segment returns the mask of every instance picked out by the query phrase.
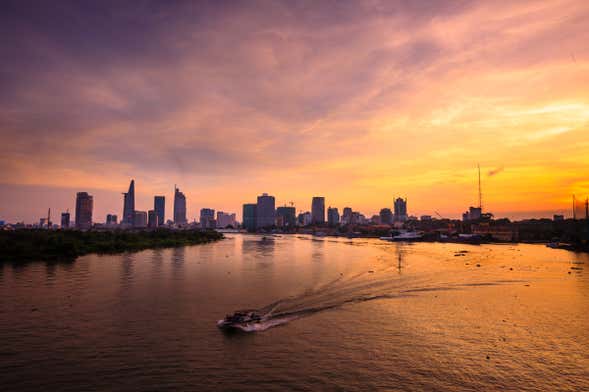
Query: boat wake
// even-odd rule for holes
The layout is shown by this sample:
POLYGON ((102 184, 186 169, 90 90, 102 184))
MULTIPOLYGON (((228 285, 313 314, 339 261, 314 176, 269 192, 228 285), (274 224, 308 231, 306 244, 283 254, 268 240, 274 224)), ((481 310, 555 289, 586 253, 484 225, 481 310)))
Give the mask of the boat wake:
POLYGON ((443 284, 431 285, 431 277, 415 278, 409 287, 406 281, 396 278, 383 269, 382 274, 375 274, 371 271, 351 276, 346 279, 342 276, 324 285, 306 291, 300 295, 284 298, 254 311, 261 316, 261 321, 254 323, 245 323, 236 327, 241 330, 247 332, 260 332, 320 312, 336 309, 348 305, 377 300, 394 299, 419 295, 430 292, 472 289, 478 287, 493 286, 525 282, 520 280, 508 280, 486 281, 463 283, 448 282, 443 284))

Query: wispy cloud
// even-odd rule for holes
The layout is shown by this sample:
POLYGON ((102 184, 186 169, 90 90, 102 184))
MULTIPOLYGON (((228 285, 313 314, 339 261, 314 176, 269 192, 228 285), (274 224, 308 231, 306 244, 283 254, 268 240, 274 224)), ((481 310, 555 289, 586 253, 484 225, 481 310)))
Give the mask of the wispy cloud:
MULTIPOLYGON (((390 204, 393 193, 409 194, 414 211, 429 212, 433 196, 444 191, 452 202, 436 201, 449 213, 458 213, 473 199, 470 170, 483 157, 485 166, 511 168, 493 181, 495 186, 530 188, 539 183, 553 195, 570 191, 546 180, 566 170, 584 176, 575 164, 588 164, 589 145, 578 140, 566 149, 567 155, 542 166, 551 139, 577 136, 589 121, 589 49, 588 6, 579 1, 555 0, 494 3, 442 1, 433 2, 224 2, 123 4, 118 2, 48 4, 20 2, 7 2, 0 17, 0 34, 8 38, 0 50, 0 183, 38 186, 94 187, 112 191, 123 190, 129 177, 139 178, 144 193, 164 192, 171 181, 183 183, 192 211, 205 205, 239 212, 240 204, 265 189, 305 207, 313 193, 324 193, 333 205, 351 204, 369 212, 390 204), (530 180, 510 177, 520 169, 530 180)), ((517 193, 503 194, 494 206, 511 211, 519 204, 517 193)), ((120 209, 119 205, 106 205, 103 211, 120 209)), ((544 198, 529 201, 531 205, 545 203, 544 198)))

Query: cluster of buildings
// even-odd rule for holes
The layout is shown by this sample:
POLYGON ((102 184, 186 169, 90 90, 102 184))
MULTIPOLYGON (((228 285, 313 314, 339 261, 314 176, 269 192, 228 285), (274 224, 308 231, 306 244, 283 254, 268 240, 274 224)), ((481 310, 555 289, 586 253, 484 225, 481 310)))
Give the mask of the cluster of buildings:
MULTIPOLYGON (((165 196, 154 196, 154 200, 153 209, 146 211, 137 210, 135 207, 135 184, 132 179, 127 193, 123 193, 123 211, 121 219, 119 223, 117 214, 107 214, 105 226, 108 228, 118 227, 123 228, 156 228, 164 225, 165 215, 165 196)), ((78 192, 76 196, 75 221, 74 227, 78 229, 88 229, 93 227, 93 196, 85 192, 78 192)), ((173 223, 180 224, 184 224, 187 222, 186 215, 186 196, 175 186, 174 193, 174 219, 173 223)), ((61 214, 61 228, 71 228, 69 211, 61 214)))
POLYGON ((264 193, 257 198, 257 203, 247 203, 243 205, 243 228, 249 231, 267 230, 273 228, 292 228, 296 226, 318 226, 359 225, 371 223, 389 225, 406 222, 410 218, 407 213, 407 199, 398 198, 394 200, 394 211, 388 208, 383 208, 378 215, 368 219, 362 214, 349 207, 344 208, 341 215, 338 208, 329 206, 326 210, 325 197, 319 196, 313 197, 311 201, 311 211, 297 213, 294 205, 275 207, 275 197, 264 193))
MULTIPOLYGON (((273 229, 291 231, 308 226, 312 231, 316 227, 328 227, 332 230, 340 230, 343 226, 347 230, 354 226, 377 227, 416 227, 416 222, 425 229, 440 222, 453 221, 444 218, 436 212, 441 220, 435 219, 430 215, 423 215, 419 218, 407 214, 407 198, 394 197, 392 208, 382 208, 379 213, 369 218, 349 207, 345 207, 341 212, 338 208, 329 206, 326 209, 325 196, 316 196, 312 198, 310 211, 301 211, 297 214, 296 208, 293 204, 276 207, 275 197, 265 193, 258 196, 256 202, 243 204, 243 220, 241 225, 237 222, 235 213, 229 213, 208 208, 201 208, 199 222, 188 222, 186 211, 186 196, 174 184, 173 219, 166 221, 166 197, 158 195, 153 197, 153 208, 148 210, 137 210, 135 202, 135 180, 131 180, 128 191, 123 194, 123 209, 120 221, 117 214, 107 214, 105 224, 97 224, 93 222, 94 197, 86 192, 76 193, 75 219, 72 223, 69 210, 61 214, 61 229, 74 228, 83 230, 93 228, 136 228, 140 229, 161 227, 214 229, 221 228, 242 228, 248 231, 262 231, 273 229)), ((479 207, 471 207, 462 214, 462 220, 472 231, 489 230, 488 223, 494 218, 492 213, 483 213, 479 171, 479 207)), ((26 225, 19 223, 10 227, 25 227, 58 228, 51 221, 51 209, 45 217, 41 218, 38 225, 26 225)), ((589 221, 589 197, 584 203, 585 220, 589 221)), ((566 218, 562 215, 554 215, 553 222, 564 222, 566 218)), ((575 198, 573 195, 573 220, 576 220, 575 207, 575 198)), ((7 228, 6 224, 0 221, 0 228, 7 228)), ((459 221, 454 221, 450 226, 455 227, 459 221)), ((493 229, 498 230, 496 223, 493 229)))
MULTIPOLYGON (((186 196, 178 187, 174 186, 173 215, 173 220, 165 220, 166 212, 165 207, 166 201, 165 196, 158 195, 154 196, 152 209, 146 211, 136 209, 135 198, 135 181, 131 180, 128 191, 123 194, 123 209, 120 222, 116 214, 107 214, 104 228, 155 228, 163 226, 183 227, 188 225, 186 203, 186 196)), ((96 225, 93 222, 93 196, 84 191, 76 193, 75 222, 71 224, 69 211, 63 212, 61 216, 61 228, 89 229, 96 225)), ((230 227, 236 227, 236 215, 218 211, 216 217, 213 209, 202 208, 200 218, 200 227, 205 228, 230 227)), ((48 218, 41 218, 40 227, 52 227, 48 214, 48 218)))

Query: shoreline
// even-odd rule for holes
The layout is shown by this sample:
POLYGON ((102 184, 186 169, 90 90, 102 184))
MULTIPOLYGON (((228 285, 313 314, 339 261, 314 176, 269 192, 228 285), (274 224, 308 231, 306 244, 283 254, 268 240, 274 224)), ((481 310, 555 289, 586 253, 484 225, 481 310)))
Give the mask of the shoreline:
POLYGON ((113 231, 37 230, 25 230, 20 230, 0 232, 0 264, 22 264, 34 262, 73 262, 78 257, 90 254, 121 254, 127 252, 135 252, 150 249, 172 248, 210 243, 225 238, 223 234, 212 230, 173 230, 165 229, 134 231, 117 230, 113 231))
MULTIPOLYGON (((589 248, 586 246, 562 242, 556 242, 544 240, 505 241, 489 239, 483 239, 474 242, 464 241, 443 241, 435 239, 418 239, 420 240, 390 241, 381 241, 394 243, 397 242, 401 243, 424 242, 429 243, 452 244, 472 245, 476 246, 483 245, 516 245, 520 244, 543 245, 551 249, 557 249, 566 250, 574 252, 589 253, 589 248), (549 245, 554 244, 554 246, 549 245)), ((284 233, 243 232, 231 232, 227 234, 242 234, 259 236, 264 237, 279 237, 285 235, 304 235, 316 238, 333 238, 356 239, 380 239, 380 236, 360 235, 349 236, 343 235, 336 235, 330 234, 318 235, 311 233, 288 232, 284 233)))

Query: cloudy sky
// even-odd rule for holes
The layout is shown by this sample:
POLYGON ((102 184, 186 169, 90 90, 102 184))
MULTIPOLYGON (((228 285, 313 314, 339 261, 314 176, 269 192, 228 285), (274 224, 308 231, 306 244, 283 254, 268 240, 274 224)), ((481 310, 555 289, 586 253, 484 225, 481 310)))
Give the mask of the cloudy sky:
POLYGON ((293 201, 299 210, 309 210, 312 195, 325 195, 328 206, 350 207, 370 215, 392 205, 393 196, 408 197, 410 214, 434 214, 455 217, 477 200, 476 165, 481 164, 485 210, 508 217, 547 216, 569 209, 572 193, 585 197, 589 189, 589 2, 575 0, 519 1, 324 1, 243 1, 180 2, 164 1, 54 1, 2 1, 0 20, 0 219, 35 221, 50 207, 55 211, 74 208, 76 191, 88 191, 95 196, 95 221, 103 221, 107 212, 122 214, 122 195, 132 177, 136 180, 137 209, 151 209, 153 194, 167 195, 169 213, 174 183, 188 195, 188 218, 197 217, 202 206, 241 214, 241 205, 265 191, 276 196, 279 205, 293 201))

